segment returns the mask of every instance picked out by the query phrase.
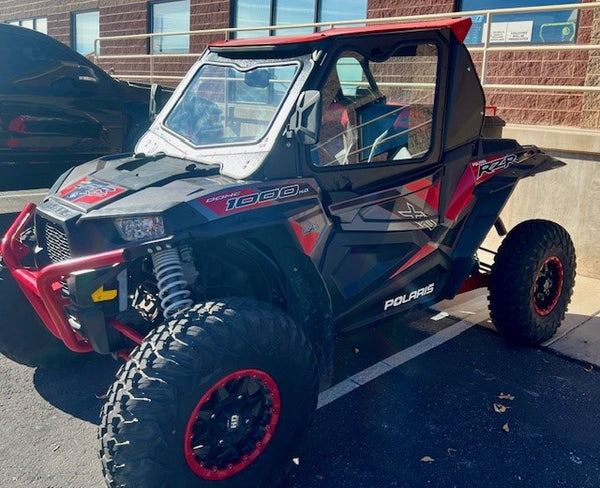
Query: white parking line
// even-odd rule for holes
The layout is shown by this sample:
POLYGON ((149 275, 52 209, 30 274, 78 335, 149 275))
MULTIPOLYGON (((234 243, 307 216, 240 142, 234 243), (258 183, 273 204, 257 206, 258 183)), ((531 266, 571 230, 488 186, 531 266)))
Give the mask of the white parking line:
POLYGON ((47 193, 47 191, 41 192, 37 191, 35 192, 20 193, 10 192, 2 192, 2 194, 0 194, 0 199, 26 198, 34 196, 45 196, 47 193))
MULTIPOLYGON (((387 358, 327 389, 319 394, 317 409, 321 408, 356 389, 401 365, 456 337, 481 321, 485 320, 489 315, 487 309, 479 309, 475 314, 452 325, 416 344, 387 358)), ((462 305, 464 308, 467 304, 462 305)))

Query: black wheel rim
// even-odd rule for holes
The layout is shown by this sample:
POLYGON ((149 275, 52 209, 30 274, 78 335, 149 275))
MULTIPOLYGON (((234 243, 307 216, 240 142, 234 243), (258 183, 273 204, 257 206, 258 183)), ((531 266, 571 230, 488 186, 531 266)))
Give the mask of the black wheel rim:
POLYGON ((539 269, 534 282, 532 293, 532 301, 535 312, 540 316, 546 316, 554 310, 560 298, 562 291, 564 279, 564 270, 561 260, 556 256, 552 256, 545 260, 539 269))
POLYGON ((184 441, 184 451, 187 464, 199 477, 208 480, 220 480, 228 478, 243 470, 259 457, 271 439, 278 423, 281 403, 279 391, 275 382, 269 375, 259 370, 247 369, 231 373, 212 386, 202 397, 194 409, 187 423, 184 441))

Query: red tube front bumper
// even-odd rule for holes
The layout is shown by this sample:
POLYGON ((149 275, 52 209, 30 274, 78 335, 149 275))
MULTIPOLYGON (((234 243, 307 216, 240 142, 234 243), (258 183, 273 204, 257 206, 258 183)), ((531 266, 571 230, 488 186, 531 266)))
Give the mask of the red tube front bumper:
POLYGON ((91 345, 81 336, 74 331, 68 323, 64 308, 70 302, 61 295, 61 287, 60 280, 66 279, 72 272, 90 269, 95 269, 125 262, 123 249, 116 250, 52 264, 38 270, 25 267, 21 265, 21 261, 29 252, 29 248, 18 240, 20 235, 33 217, 36 206, 32 203, 28 203, 24 208, 9 229, 2 240, 0 247, 0 253, 4 262, 46 327, 53 335, 62 340, 69 349, 76 352, 89 352, 93 350, 91 345))

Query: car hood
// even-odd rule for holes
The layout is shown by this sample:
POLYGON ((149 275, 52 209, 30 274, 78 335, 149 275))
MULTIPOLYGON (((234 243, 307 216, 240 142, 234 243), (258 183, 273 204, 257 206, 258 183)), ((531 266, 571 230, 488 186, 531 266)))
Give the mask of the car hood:
POLYGON ((205 164, 159 154, 154 156, 134 155, 122 155, 100 158, 73 169, 61 177, 50 191, 44 202, 59 202, 66 207, 90 217, 112 216, 130 213, 142 213, 161 212, 177 204, 197 198, 216 190, 236 184, 236 180, 219 175, 219 165, 205 164))

